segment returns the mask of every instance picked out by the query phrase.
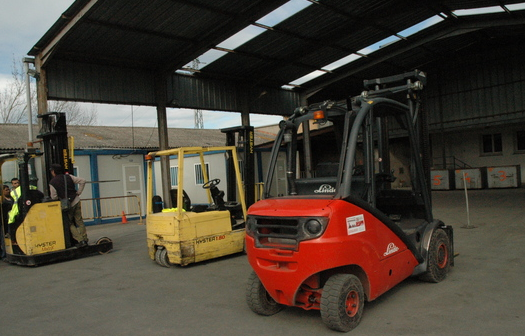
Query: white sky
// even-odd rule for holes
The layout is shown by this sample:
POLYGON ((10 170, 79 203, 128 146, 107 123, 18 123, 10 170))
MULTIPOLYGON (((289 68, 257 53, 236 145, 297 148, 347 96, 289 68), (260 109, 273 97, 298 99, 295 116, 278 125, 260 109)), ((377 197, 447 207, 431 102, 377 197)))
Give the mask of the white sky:
MULTIPOLYGON (((0 89, 4 88, 7 82, 11 77, 13 59, 19 62, 57 20, 60 16, 74 1, 70 0, 0 0, 0 89)), ((156 111, 154 107, 138 106, 133 107, 133 119, 131 112, 132 106, 96 104, 98 113, 98 124, 105 126, 133 126, 151 127, 156 126, 156 111)), ((217 129, 241 125, 241 113, 203 111, 204 128, 217 129)), ((194 128, 194 111, 186 109, 167 109, 168 127, 189 128, 194 128)), ((283 117, 251 114, 250 117, 251 125, 257 126, 277 124, 283 117)))

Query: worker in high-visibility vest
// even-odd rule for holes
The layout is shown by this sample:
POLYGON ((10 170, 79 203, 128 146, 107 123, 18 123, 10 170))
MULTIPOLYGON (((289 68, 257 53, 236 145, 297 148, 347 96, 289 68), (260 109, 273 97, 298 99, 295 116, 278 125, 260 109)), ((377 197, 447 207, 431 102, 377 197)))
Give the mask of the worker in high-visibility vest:
POLYGON ((14 222, 15 216, 19 213, 18 204, 18 199, 19 199, 21 195, 21 191, 20 182, 18 178, 12 178, 11 181, 12 186, 12 190, 10 194, 12 199, 13 199, 13 204, 11 209, 9 213, 8 223, 10 224, 14 222))
MULTIPOLYGON (((19 180, 17 178, 13 178, 11 181, 12 185, 12 190, 10 194, 12 199, 13 199, 13 204, 9 213, 8 224, 10 224, 14 223, 16 215, 18 215, 19 212, 18 201, 21 196, 21 188, 19 180)), ((30 185, 29 188, 31 190, 37 190, 37 186, 30 185)))

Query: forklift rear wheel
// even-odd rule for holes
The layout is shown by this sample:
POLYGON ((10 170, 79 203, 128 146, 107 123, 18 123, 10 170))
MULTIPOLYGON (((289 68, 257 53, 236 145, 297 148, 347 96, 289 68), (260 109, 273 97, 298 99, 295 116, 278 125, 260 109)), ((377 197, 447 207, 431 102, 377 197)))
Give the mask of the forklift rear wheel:
POLYGON ((436 229, 433 233, 430 242, 428 254, 428 268, 427 272, 421 275, 420 279, 424 281, 437 283, 445 279, 446 276, 450 269, 450 252, 451 254, 450 240, 446 232, 441 229, 436 229))
POLYGON ((167 250, 164 248, 158 248, 156 251, 155 256, 155 260, 160 266, 167 267, 171 267, 171 265, 168 259, 167 254, 167 250))
POLYGON ((250 309, 254 312, 260 315, 268 316, 276 314, 284 308, 284 306, 276 302, 269 294, 264 287, 262 283, 255 272, 252 272, 248 280, 246 291, 246 297, 247 303, 250 309))
MULTIPOLYGON (((101 237, 96 241, 96 245, 98 245, 112 242, 112 240, 110 238, 106 237, 101 237)), ((106 254, 110 252, 111 248, 109 247, 99 251, 99 254, 106 254)))
POLYGON ((362 316, 364 305, 364 292, 363 287, 359 278, 351 274, 335 274, 329 278, 323 288, 321 299, 321 317, 326 326, 331 329, 343 332, 347 332, 355 328, 359 323, 362 316))

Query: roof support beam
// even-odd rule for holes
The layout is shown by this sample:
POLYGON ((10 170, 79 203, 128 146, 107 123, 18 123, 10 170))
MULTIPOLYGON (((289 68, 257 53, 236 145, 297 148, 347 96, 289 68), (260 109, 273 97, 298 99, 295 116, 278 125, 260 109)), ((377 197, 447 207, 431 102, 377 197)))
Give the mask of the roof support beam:
POLYGON ((80 19, 82 19, 99 0, 91 0, 71 19, 68 23, 47 45, 40 53, 41 62, 41 66, 44 67, 46 63, 52 54, 52 52, 55 47, 60 41, 76 24, 80 19))
MULTIPOLYGON (((248 9, 242 12, 231 14, 230 18, 225 18, 220 30, 218 29, 213 31, 220 31, 220 35, 211 34, 204 36, 191 48, 186 48, 183 50, 178 50, 168 58, 176 61, 172 62, 164 66, 163 70, 167 73, 171 73, 185 65, 188 62, 198 57, 212 47, 221 42, 249 24, 259 18, 269 13, 283 4, 287 2, 287 0, 268 0, 249 7, 248 9), (191 50, 191 54, 187 53, 191 50), (180 56, 184 54, 184 58, 180 56)), ((225 14, 224 11, 220 11, 221 14, 225 14)), ((181 0, 173 0, 177 1, 181 0)))
MULTIPOLYGON (((166 106, 167 94, 167 78, 160 74, 157 74, 155 81, 155 92, 157 107, 158 133, 159 137, 159 150, 167 150, 169 146, 166 106)), ((172 208, 172 203, 170 195, 171 184, 169 160, 169 156, 161 156, 160 160, 161 168, 161 182, 162 186, 164 203, 167 208, 172 208)))
MULTIPOLYGON (((38 75, 37 78, 37 113, 41 115, 47 113, 48 108, 47 99, 48 95, 47 78, 47 74, 46 69, 42 67, 42 61, 39 55, 35 59, 35 68, 38 75)), ((41 120, 39 117, 39 124, 41 120)))
POLYGON ((385 48, 380 54, 382 56, 371 55, 367 56, 368 61, 363 64, 358 66, 348 67, 344 71, 338 72, 334 71, 330 79, 323 80, 324 75, 319 78, 314 85, 310 86, 305 90, 301 92, 308 96, 336 82, 372 67, 380 63, 388 62, 391 58, 411 50, 421 47, 430 41, 436 40, 456 35, 460 35, 475 30, 487 28, 494 26, 509 26, 523 24, 524 20, 520 18, 505 17, 507 18, 490 20, 486 19, 480 20, 468 20, 464 18, 459 22, 455 20, 452 22, 446 20, 441 24, 450 26, 437 29, 435 33, 429 35, 424 38, 414 40, 412 39, 401 41, 391 46, 385 48), (402 48, 397 46, 401 43, 405 44, 402 48))
POLYGON ((99 26, 108 28, 113 29, 116 31, 120 31, 138 33, 142 34, 146 37, 151 36, 159 37, 161 38, 183 42, 188 44, 192 44, 195 42, 190 39, 181 37, 176 35, 158 32, 151 30, 133 28, 128 26, 97 20, 89 19, 85 18, 84 22, 99 26))

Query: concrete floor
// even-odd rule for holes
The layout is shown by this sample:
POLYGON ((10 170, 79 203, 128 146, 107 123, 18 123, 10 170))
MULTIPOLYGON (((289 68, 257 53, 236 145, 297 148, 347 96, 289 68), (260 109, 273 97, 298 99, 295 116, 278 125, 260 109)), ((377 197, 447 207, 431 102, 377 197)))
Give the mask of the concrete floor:
MULTIPOLYGON (((274 316, 264 317, 253 314, 245 304, 244 289, 246 280, 251 270, 244 254, 236 255, 187 267, 162 268, 149 259, 146 251, 145 226, 131 223, 88 227, 89 238, 94 241, 101 236, 108 236, 115 242, 112 253, 33 268, 16 266, 0 262, 0 336, 31 335, 244 335, 332 335, 337 333, 326 328, 322 322, 318 311, 306 311, 296 308, 289 308, 274 316)), ((362 323, 349 334, 356 335, 522 335, 525 329, 525 223, 525 189, 520 189, 469 191, 470 217, 470 228, 461 228, 467 224, 464 191, 434 191, 434 216, 455 227, 456 264, 446 280, 438 284, 423 283, 415 279, 408 279, 375 301, 366 304, 362 323)))

